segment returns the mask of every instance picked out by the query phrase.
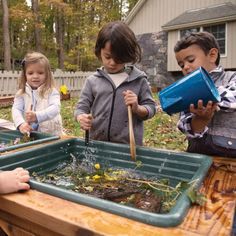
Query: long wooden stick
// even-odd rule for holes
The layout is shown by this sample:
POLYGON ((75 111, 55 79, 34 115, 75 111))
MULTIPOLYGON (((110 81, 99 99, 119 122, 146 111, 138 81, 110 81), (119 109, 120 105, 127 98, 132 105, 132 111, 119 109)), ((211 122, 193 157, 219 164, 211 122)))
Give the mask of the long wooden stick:
POLYGON ((130 105, 128 105, 128 115, 129 125, 129 129, 130 145, 130 150, 131 158, 134 162, 136 159, 136 146, 135 141, 133 128, 132 115, 132 110, 130 105))
MULTIPOLYGON (((30 105, 30 110, 28 111, 32 111, 33 109, 33 104, 30 105)), ((28 137, 30 137, 30 131, 28 131, 27 134, 28 137)), ((30 123, 29 124, 30 126, 30 123)))

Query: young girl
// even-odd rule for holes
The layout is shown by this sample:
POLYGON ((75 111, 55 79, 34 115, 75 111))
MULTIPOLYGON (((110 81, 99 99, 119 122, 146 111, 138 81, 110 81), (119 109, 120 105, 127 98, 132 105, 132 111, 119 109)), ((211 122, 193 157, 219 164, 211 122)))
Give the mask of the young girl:
POLYGON ((13 120, 16 127, 22 133, 28 133, 33 130, 46 133, 50 133, 56 135, 62 135, 62 121, 60 113, 60 96, 59 92, 55 89, 54 84, 54 80, 51 72, 50 65, 48 59, 42 54, 37 52, 27 53, 22 63, 22 70, 19 87, 20 88, 15 97, 13 106, 12 111, 13 120))
POLYGON ((0 172, 0 194, 5 194, 19 191, 20 190, 28 190, 30 187, 28 183, 26 182, 28 182, 30 178, 29 173, 28 171, 20 167, 10 171, 4 171, 0 172))
POLYGON ((128 115, 127 106, 131 105, 132 109, 135 141, 138 145, 142 145, 143 135, 143 121, 154 116, 156 111, 156 105, 152 97, 151 91, 148 83, 146 74, 132 65, 126 65, 126 63, 134 63, 141 60, 141 50, 137 42, 134 34, 131 30, 125 23, 119 21, 106 24, 100 31, 97 38, 95 49, 95 54, 101 61, 103 66, 87 79, 85 84, 81 92, 80 98, 75 113, 76 119, 80 124, 82 129, 86 130, 90 130, 90 135, 92 139, 104 141, 109 141, 119 143, 129 143, 128 115))

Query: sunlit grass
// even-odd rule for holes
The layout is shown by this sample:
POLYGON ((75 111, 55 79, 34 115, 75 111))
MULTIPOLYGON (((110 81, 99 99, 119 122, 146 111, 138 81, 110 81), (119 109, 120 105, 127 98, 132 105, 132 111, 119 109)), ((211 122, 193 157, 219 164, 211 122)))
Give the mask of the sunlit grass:
POLYGON ((162 149, 179 150, 183 151, 187 149, 186 148, 187 142, 186 144, 185 136, 178 130, 176 125, 178 120, 178 115, 170 116, 168 115, 163 112, 158 112, 153 118, 146 121, 145 120, 144 127, 145 127, 144 131, 144 145, 146 146, 160 148, 162 149))

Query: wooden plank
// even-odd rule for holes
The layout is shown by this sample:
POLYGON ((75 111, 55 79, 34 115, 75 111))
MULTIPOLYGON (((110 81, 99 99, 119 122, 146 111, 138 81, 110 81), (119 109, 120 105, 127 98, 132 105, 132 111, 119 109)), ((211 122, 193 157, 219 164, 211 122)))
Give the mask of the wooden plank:
POLYGON ((37 223, 31 222, 16 216, 13 214, 9 214, 8 212, 0 211, 0 218, 1 216, 0 222, 0 226, 3 230, 5 232, 10 236, 36 236, 42 235, 53 236, 62 236, 63 234, 64 233, 60 234, 54 232, 49 229, 39 226, 37 223))
POLYGON ((4 97, 0 97, 0 107, 4 107, 11 106, 12 105, 14 100, 14 96, 2 96, 4 97))
POLYGON ((9 236, 36 236, 36 235, 31 233, 24 230, 19 227, 15 226, 15 225, 8 222, 4 221, 0 219, 0 226, 3 231, 9 236))
POLYGON ((236 188, 236 160, 232 159, 222 158, 216 158, 213 165, 210 170, 205 180, 201 191, 206 193, 207 201, 205 205, 201 207, 197 206, 192 207, 183 223, 180 227, 189 231, 197 233, 201 235, 230 235, 232 229, 233 219, 235 212, 236 200, 236 196, 235 192, 236 188), (235 167, 235 171, 229 171, 225 168, 225 164, 227 166, 235 167))

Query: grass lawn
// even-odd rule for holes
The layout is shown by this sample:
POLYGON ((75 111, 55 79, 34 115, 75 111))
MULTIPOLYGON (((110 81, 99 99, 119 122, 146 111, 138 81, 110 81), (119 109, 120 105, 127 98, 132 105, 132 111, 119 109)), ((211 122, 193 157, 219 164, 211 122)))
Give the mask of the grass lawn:
MULTIPOLYGON (((178 119, 178 115, 170 116, 162 112, 158 112, 152 119, 147 120, 144 124, 145 128, 144 141, 144 145, 146 146, 172 150, 185 151, 187 143, 183 134, 176 128, 176 124, 178 119)), ((63 125, 67 134, 77 136, 83 138, 84 136, 84 131, 80 129, 79 124, 75 122, 73 114, 75 105, 78 99, 74 97, 73 99, 67 100, 62 101, 61 113, 63 120, 63 125)), ((11 115, 11 106, 6 108, 0 108, 0 119, 12 120, 11 115)))

